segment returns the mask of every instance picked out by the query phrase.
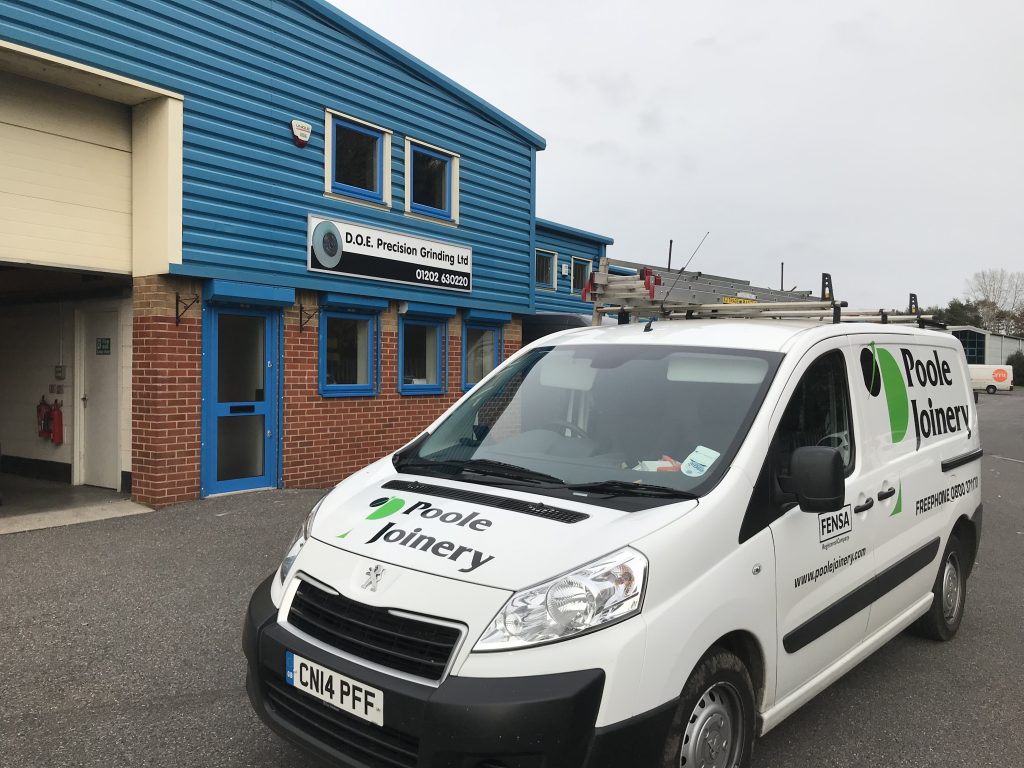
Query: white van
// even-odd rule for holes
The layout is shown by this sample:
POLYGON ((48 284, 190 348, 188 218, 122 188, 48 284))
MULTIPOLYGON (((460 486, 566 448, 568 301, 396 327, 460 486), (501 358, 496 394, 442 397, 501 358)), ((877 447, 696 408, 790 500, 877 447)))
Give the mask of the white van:
POLYGON ((523 768, 747 766, 755 740, 905 628, 945 641, 957 633, 981 533, 980 438, 964 353, 949 334, 891 325, 790 320, 686 320, 569 330, 531 344, 506 361, 411 444, 345 479, 313 508, 277 572, 257 588, 247 612, 243 643, 248 662, 247 689, 256 712, 276 732, 336 766, 523 768))
POLYGON ((994 394, 998 391, 1013 391, 1013 368, 1008 365, 994 365, 968 364, 972 387, 975 391, 985 391, 989 394, 994 394))

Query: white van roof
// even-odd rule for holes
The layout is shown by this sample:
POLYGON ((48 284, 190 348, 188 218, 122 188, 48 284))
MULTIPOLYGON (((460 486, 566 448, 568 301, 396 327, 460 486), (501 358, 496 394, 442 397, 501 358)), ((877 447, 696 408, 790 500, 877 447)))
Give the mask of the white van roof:
POLYGON ((830 322, 790 319, 723 318, 719 319, 662 320, 652 323, 650 332, 645 330, 647 323, 639 322, 616 326, 601 326, 570 330, 544 338, 537 345, 576 343, 599 344, 636 344, 667 345, 785 352, 798 344, 809 346, 824 338, 854 334, 924 336, 941 346, 952 346, 956 339, 948 334, 930 330, 923 330, 910 325, 856 322, 834 324, 830 322))

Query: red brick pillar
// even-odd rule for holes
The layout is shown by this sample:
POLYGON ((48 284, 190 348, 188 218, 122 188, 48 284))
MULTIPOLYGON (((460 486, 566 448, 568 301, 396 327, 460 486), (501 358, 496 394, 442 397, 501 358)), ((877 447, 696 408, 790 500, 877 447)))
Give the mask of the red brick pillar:
POLYGON ((202 339, 201 302, 197 302, 184 313, 179 326, 175 322, 175 292, 179 293, 187 302, 202 291, 198 282, 166 276, 135 277, 133 287, 132 429, 132 497, 141 503, 157 507, 197 498, 200 487, 200 459, 202 339))

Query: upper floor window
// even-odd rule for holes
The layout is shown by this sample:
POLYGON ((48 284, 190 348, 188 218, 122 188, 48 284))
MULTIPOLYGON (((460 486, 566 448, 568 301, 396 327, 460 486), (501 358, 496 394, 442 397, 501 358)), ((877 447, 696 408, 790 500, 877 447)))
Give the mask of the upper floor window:
POLYGON ((590 275, 591 267, 591 263, 588 259, 577 257, 572 257, 571 285, 571 291, 574 293, 581 293, 590 275))
POLYGON ((406 140, 406 156, 407 170, 406 211, 456 222, 458 215, 458 156, 433 147, 406 140))
POLYGON ((390 155, 391 133, 385 129, 336 113, 327 111, 327 134, 329 138, 327 150, 327 187, 329 192, 375 203, 390 204, 390 155))
POLYGON ((541 249, 537 249, 535 255, 535 283, 537 288, 544 289, 556 289, 556 281, 557 253, 541 249))

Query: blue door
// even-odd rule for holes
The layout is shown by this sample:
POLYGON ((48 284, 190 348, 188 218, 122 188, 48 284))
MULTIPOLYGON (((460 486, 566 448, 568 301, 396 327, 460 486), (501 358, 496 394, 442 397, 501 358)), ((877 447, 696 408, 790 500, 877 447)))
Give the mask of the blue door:
POLYGON ((222 307, 208 305, 205 316, 203 403, 204 409, 201 494, 205 496, 220 493, 277 486, 278 360, 278 328, 279 312, 258 309, 222 307))

